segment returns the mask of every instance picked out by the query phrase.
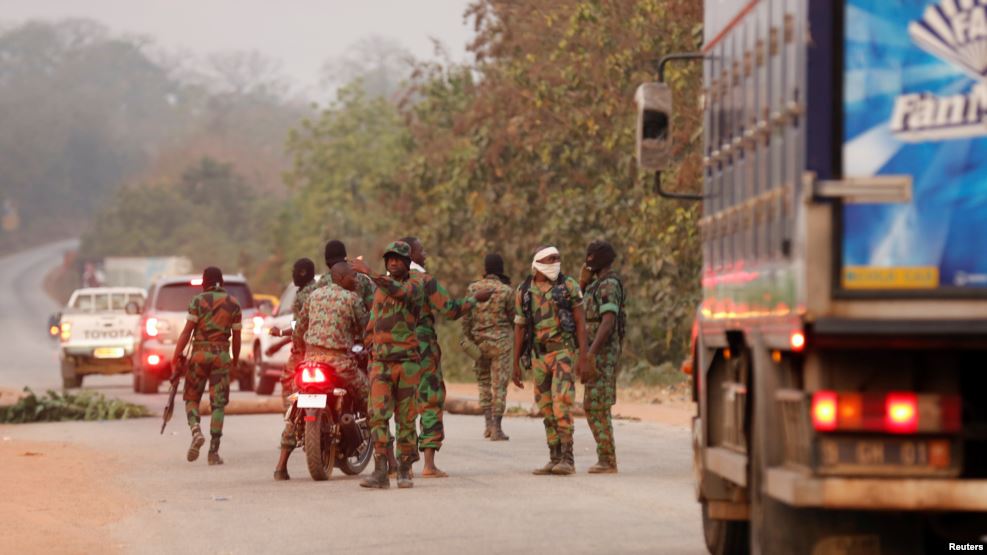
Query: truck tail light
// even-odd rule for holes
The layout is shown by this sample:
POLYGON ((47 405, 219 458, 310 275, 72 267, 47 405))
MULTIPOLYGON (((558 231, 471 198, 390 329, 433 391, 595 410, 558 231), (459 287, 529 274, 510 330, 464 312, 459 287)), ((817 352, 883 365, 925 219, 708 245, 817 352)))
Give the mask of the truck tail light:
POLYGON ((790 345, 793 351, 798 352, 803 351, 806 344, 806 339, 805 335, 801 332, 793 332, 790 336, 790 345))
POLYGON ((161 357, 155 354, 151 354, 146 357, 147 364, 150 366, 158 366, 161 362, 161 357))
POLYGON ((900 434, 958 432, 961 426, 961 403, 959 395, 943 394, 921 394, 912 392, 865 393, 822 390, 812 393, 811 414, 813 427, 817 432, 848 431, 878 432, 900 434))
POLYGON ((71 332, 72 326, 71 322, 62 322, 61 326, 60 337, 61 341, 66 342, 70 340, 71 336, 71 332))
POLYGON ((145 335, 148 337, 156 337, 159 335, 158 322, 158 318, 148 318, 145 322, 145 335))

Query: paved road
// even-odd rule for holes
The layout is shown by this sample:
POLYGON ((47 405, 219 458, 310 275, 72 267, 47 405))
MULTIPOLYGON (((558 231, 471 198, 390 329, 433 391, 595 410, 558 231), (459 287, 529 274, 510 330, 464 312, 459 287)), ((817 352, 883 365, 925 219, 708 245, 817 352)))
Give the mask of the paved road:
MULTIPOLYGON (((192 465, 183 460, 189 436, 178 415, 165 436, 157 435, 157 419, 118 422, 37 424, 4 428, 4 435, 17 439, 71 442, 109 452, 122 468, 117 480, 139 500, 140 508, 109 530, 126 552, 149 553, 199 552, 206 553, 319 552, 386 553, 501 553, 510 551, 545 553, 704 553, 698 509, 692 493, 688 431, 681 427, 635 422, 617 422, 616 435, 621 474, 591 477, 584 472, 595 458, 586 422, 577 422, 577 475, 569 477, 535 477, 528 471, 544 462, 547 454, 541 422, 533 419, 511 418, 504 425, 512 441, 494 444, 480 439, 480 417, 447 416, 447 441, 439 463, 454 476, 443 480, 418 479, 413 490, 368 491, 358 487, 357 479, 335 474, 330 482, 314 483, 308 478, 302 458, 296 455, 289 468, 294 480, 276 484, 271 478, 281 423, 278 415, 229 416, 224 441, 225 467, 208 467, 202 460, 192 465)), ((53 346, 44 336, 45 319, 53 307, 36 286, 41 276, 71 244, 62 243, 0 260, 0 347, 5 355, 0 363, 0 386, 58 387, 59 381, 53 346)), ((110 394, 128 392, 128 376, 89 382, 110 394)))

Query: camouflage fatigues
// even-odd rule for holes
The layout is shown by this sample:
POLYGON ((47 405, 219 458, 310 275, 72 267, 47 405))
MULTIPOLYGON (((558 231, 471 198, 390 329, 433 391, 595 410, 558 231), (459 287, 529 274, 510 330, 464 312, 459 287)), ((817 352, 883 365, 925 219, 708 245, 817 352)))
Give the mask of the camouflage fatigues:
POLYGON ((449 319, 457 319, 469 312, 476 302, 472 297, 461 299, 454 299, 444 287, 431 275, 417 271, 411 271, 412 278, 420 281, 423 289, 424 301, 416 332, 420 343, 422 372, 419 383, 417 400, 421 423, 421 433, 419 437, 419 449, 440 449, 444 438, 444 430, 442 418, 446 391, 441 369, 441 351, 435 329, 435 315, 439 314, 449 319))
MULTIPOLYGON (((534 379, 535 401, 544 423, 549 447, 572 443, 573 433, 573 423, 571 412, 575 390, 574 367, 578 359, 578 346, 575 334, 566 332, 562 329, 552 292, 553 286, 540 287, 537 281, 532 280, 530 287, 531 301, 531 313, 534 320, 534 343, 532 351, 532 368, 534 379)), ((515 324, 523 326, 527 323, 524 312, 523 285, 518 287, 515 294, 515 324)), ((572 277, 565 277, 564 285, 575 308, 582 300, 578 283, 572 277)))
POLYGON ((366 334, 372 345, 372 361, 369 368, 370 380, 370 394, 369 407, 371 431, 375 444, 375 454, 386 454, 390 439, 389 420, 394 415, 397 435, 397 447, 402 456, 417 457, 417 438, 415 423, 417 414, 416 397, 421 374, 420 345, 415 331, 424 301, 424 292, 421 280, 410 279, 399 281, 387 276, 377 276, 373 278, 377 286, 366 334))
POLYGON ((354 344, 361 339, 369 319, 369 315, 357 295, 331 282, 328 286, 320 287, 309 296, 299 316, 296 331, 303 333, 307 350, 313 350, 311 357, 306 351, 305 360, 323 360, 330 363, 337 361, 341 365, 336 370, 336 376, 344 381, 357 395, 358 400, 365 402, 367 398, 367 385, 365 376, 358 371, 356 361, 351 351, 354 344))
MULTIPOLYGON (((614 329, 596 357, 597 379, 586 384, 583 403, 588 424, 597 443, 597 453, 601 459, 607 459, 616 464, 611 408, 616 400, 616 382, 621 346, 617 323, 615 321, 614 329)), ((599 276, 587 286, 584 297, 588 341, 593 341, 602 322, 604 314, 611 313, 618 319, 624 303, 624 292, 618 277, 612 271, 603 276, 599 276)))
POLYGON ((226 406, 229 400, 231 363, 230 338, 233 331, 241 329, 242 312, 237 300, 221 288, 217 287, 193 297, 189 306, 187 320, 195 324, 192 338, 192 351, 188 365, 183 393, 188 423, 193 430, 200 426, 199 406, 206 384, 209 384, 210 400, 212 409, 210 429, 211 436, 215 439, 221 438, 226 406))
MULTIPOLYGON (((305 350, 305 344, 303 334, 299 332, 296 325, 292 332, 291 354, 282 371, 281 379, 283 404, 287 407, 287 399, 294 391, 294 385, 295 369, 304 358, 305 350)), ((323 284, 322 280, 318 282, 313 281, 298 290, 292 305, 293 319, 297 320, 304 304, 310 294, 323 284)))
POLYGON ((483 410, 491 410, 493 416, 502 416, 506 408, 506 395, 512 367, 514 302, 513 289, 495 277, 488 276, 481 280, 470 284, 468 291, 468 296, 473 296, 477 291, 491 289, 495 292, 487 302, 478 304, 462 321, 463 335, 480 349, 481 357, 474 362, 474 367, 477 377, 480 405, 483 410))
MULTIPOLYGON (((355 293, 363 303, 368 315, 372 307, 376 286, 369 276, 357 273, 356 276, 356 289, 355 293)), ((327 273, 321 277, 318 283, 318 287, 322 287, 333 283, 331 278, 331 274, 327 273)))

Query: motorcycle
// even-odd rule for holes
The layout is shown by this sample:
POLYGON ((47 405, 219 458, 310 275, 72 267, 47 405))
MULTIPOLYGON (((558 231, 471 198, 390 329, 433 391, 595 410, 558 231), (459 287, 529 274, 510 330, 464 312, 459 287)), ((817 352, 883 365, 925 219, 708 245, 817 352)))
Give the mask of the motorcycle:
MULTIPOLYGON (((358 475, 366 468, 372 456, 373 450, 366 407, 357 407, 353 396, 334 376, 335 372, 331 365, 321 362, 303 361, 296 367, 295 382, 297 392, 291 396, 291 404, 285 414, 285 420, 293 422, 297 434, 301 436, 308 468, 313 481, 329 480, 335 466, 348 475, 358 475)), ((362 346, 356 345, 353 349, 362 371, 366 372, 366 362, 362 346)))

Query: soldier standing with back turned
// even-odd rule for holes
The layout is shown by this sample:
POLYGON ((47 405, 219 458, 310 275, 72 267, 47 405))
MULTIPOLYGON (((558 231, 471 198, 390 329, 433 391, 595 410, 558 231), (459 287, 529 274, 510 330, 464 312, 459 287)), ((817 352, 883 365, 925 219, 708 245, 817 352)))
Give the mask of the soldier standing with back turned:
POLYGON ((590 365, 584 395, 584 407, 588 424, 597 444, 598 462, 589 469, 589 473, 617 473, 617 468, 611 411, 616 399, 616 380, 621 350, 621 341, 624 334, 625 308, 625 291, 621 279, 611 267, 617 255, 610 243, 601 240, 592 242, 587 248, 586 260, 580 278, 580 285, 584 292, 584 303, 587 326, 587 335, 590 341, 590 365))
POLYGON ((484 261, 484 278, 469 285, 467 295, 472 295, 479 291, 488 289, 494 291, 489 301, 478 304, 473 311, 464 317, 462 325, 465 340, 474 345, 477 351, 474 366, 477 377, 480 405, 484 412, 486 424, 484 437, 496 441, 508 440, 502 429, 502 420, 506 407, 506 394, 511 371, 514 309, 514 297, 509 278, 504 273, 503 258, 498 254, 488 254, 484 261))
POLYGON ((195 296, 190 303, 186 324, 177 341, 172 361, 172 368, 178 371, 182 354, 189 340, 194 338, 186 375, 183 395, 189 426, 192 432, 192 442, 187 454, 188 462, 195 461, 205 440, 200 428, 199 404, 207 382, 209 386, 211 409, 211 442, 208 457, 208 465, 224 464, 219 452, 225 413, 230 391, 230 370, 238 364, 241 345, 241 309, 237 300, 223 289, 223 273, 218 267, 207 267, 202 276, 203 292, 195 296))

